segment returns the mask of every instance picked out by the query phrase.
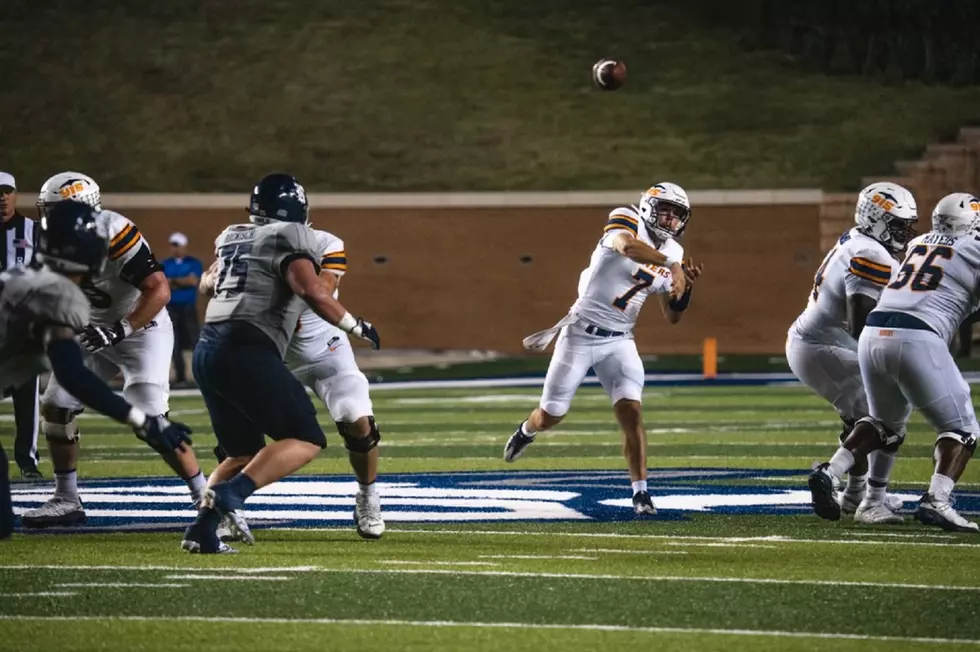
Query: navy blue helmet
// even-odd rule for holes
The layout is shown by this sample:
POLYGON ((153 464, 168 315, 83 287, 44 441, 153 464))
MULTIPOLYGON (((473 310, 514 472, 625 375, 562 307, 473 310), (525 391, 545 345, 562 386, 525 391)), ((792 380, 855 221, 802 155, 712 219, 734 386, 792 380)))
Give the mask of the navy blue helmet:
POLYGON ((308 223, 309 207, 304 189, 293 176, 282 173, 272 173, 262 178, 252 191, 248 211, 252 223, 263 224, 276 221, 308 223))
POLYGON ((55 271, 65 274, 75 274, 98 275, 104 270, 107 258, 109 245, 107 235, 98 225, 96 217, 98 212, 93 206, 74 200, 65 200, 52 205, 41 220, 36 258, 39 262, 55 271))

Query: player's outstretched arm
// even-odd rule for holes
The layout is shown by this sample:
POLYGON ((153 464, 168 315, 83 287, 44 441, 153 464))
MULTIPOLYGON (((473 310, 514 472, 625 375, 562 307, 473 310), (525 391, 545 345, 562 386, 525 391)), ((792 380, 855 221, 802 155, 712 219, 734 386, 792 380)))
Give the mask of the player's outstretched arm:
POLYGON ((80 348, 74 340, 74 331, 68 326, 49 326, 45 333, 45 348, 54 376, 63 389, 87 406, 117 421, 132 426, 136 435, 158 451, 167 452, 183 449, 184 444, 190 444, 190 429, 182 424, 170 422, 160 416, 150 417, 117 395, 97 376, 85 366, 80 348))
POLYGON ((695 280, 699 278, 703 272, 703 265, 695 265, 690 259, 686 265, 681 265, 682 273, 684 275, 686 283, 685 289, 680 296, 675 296, 673 293, 661 295, 661 304, 663 313, 665 318, 669 323, 674 324, 678 323, 689 304, 695 280))
POLYGON ((670 259, 660 251, 635 237, 628 230, 617 230, 609 241, 609 246, 618 253, 636 262, 643 264, 649 264, 669 267, 672 277, 672 285, 671 296, 678 299, 684 294, 687 284, 683 269, 680 261, 670 259))
POLYGON ((285 271, 285 280, 295 294, 308 304, 318 316, 341 329, 356 336, 371 342, 374 349, 380 349, 380 338, 375 328, 368 322, 353 316, 332 296, 332 292, 321 280, 311 259, 303 257, 291 261, 285 271))

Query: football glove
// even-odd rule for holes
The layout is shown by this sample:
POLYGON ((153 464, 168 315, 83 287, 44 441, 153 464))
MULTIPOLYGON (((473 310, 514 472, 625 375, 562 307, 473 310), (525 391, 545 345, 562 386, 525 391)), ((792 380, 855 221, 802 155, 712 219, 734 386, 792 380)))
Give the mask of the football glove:
POLYGON ((88 352, 93 353, 109 347, 113 346, 121 341, 132 332, 132 328, 126 328, 129 325, 120 320, 109 326, 103 326, 90 324, 84 328, 79 338, 80 342, 88 352))
POLYGON ((152 448, 161 453, 170 453, 177 450, 182 450, 185 444, 189 445, 193 442, 189 436, 192 432, 190 428, 184 424, 176 422, 171 422, 162 416, 147 416, 142 426, 133 428, 137 437, 145 442, 152 448))
POLYGON ((361 318, 357 318, 357 323, 350 332, 352 334, 363 339, 371 342, 373 350, 379 350, 381 343, 379 334, 375 327, 370 323, 361 318))

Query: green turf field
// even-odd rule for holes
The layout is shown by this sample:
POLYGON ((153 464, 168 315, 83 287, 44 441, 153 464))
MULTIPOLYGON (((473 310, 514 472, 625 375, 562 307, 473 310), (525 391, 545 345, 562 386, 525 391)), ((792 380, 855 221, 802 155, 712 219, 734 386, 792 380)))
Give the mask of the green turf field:
MULTIPOLYGON (((309 528, 256 529, 257 544, 234 556, 200 557, 179 553, 177 531, 23 535, 0 544, 0 650, 277 650, 364 649, 391 650, 602 649, 636 644, 670 650, 883 650, 976 649, 980 642, 980 567, 975 563, 980 547, 977 537, 948 534, 914 524, 877 528, 827 522, 779 506, 756 512, 662 510, 657 519, 636 519, 422 523, 391 519, 384 540, 363 543, 346 523, 309 528)), ((588 493, 588 482, 601 483, 614 499, 630 495, 606 398, 595 388, 581 391, 565 426, 541 437, 515 466, 500 459, 504 440, 535 403, 536 389, 473 390, 376 391, 374 404, 383 432, 384 473, 506 471, 516 484, 523 478, 548 477, 548 484, 524 488, 588 493)), ((831 453, 838 425, 832 411, 804 390, 793 387, 648 388, 646 399, 653 496, 663 507, 687 490, 722 496, 765 487, 784 493, 803 487, 806 468, 831 453), (754 476, 684 481, 685 468, 762 470, 754 476)), ((126 478, 164 475, 164 465, 125 429, 95 417, 84 421, 82 476, 126 478)), ((917 419, 896 469, 896 490, 914 499, 931 475, 929 431, 917 419)), ((195 427, 195 443, 210 470, 213 439, 199 398, 176 397, 172 415, 195 427)), ((329 449, 306 471, 317 474, 347 474, 340 438, 332 434, 329 449)), ((961 485, 967 506, 980 486, 980 471, 973 467, 961 485)), ((0 404, 4 448, 11 450, 10 405, 0 404)), ((472 492, 496 475, 470 475, 472 492)), ((391 500, 388 514, 404 509, 391 500)))

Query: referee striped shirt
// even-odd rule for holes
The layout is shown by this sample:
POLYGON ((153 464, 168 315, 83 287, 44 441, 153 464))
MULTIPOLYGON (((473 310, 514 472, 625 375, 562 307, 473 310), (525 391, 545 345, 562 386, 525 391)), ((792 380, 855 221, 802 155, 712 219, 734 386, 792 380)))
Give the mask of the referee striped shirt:
POLYGON ((4 246, 3 254, 0 258, 0 271, 12 269, 19 266, 28 266, 32 264, 39 231, 34 220, 27 218, 18 212, 13 215, 10 219, 0 224, 0 232, 4 246))

